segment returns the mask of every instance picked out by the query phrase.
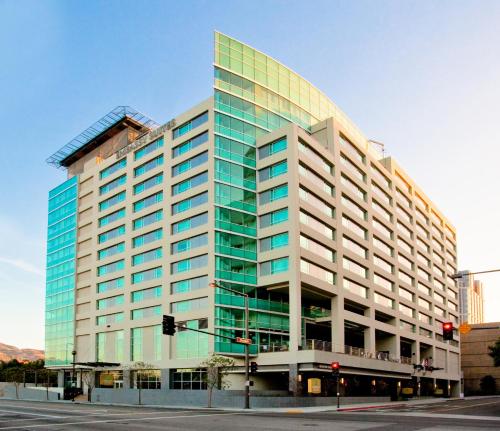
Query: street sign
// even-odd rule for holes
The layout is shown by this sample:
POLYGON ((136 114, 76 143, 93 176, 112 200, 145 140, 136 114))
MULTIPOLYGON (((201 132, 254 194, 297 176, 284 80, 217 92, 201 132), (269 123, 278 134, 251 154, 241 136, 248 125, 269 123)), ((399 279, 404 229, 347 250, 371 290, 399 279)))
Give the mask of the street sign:
POLYGON ((471 325, 469 325, 466 321, 459 326, 459 331, 461 334, 465 334, 469 333, 472 329, 471 325))
POLYGON ((235 342, 241 344, 245 344, 250 345, 252 342, 252 340, 248 338, 236 337, 235 340, 235 342))

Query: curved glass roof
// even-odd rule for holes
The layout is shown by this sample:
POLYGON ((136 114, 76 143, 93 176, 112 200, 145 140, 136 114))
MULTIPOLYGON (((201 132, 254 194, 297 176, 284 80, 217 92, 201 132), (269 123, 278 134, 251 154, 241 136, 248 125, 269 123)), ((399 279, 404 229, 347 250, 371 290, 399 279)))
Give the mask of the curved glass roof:
POLYGON ((362 145, 368 150, 374 151, 368 140, 351 120, 325 95, 313 85, 293 71, 267 55, 247 45, 219 32, 215 32, 215 46, 216 88, 229 91, 233 93, 235 88, 242 88, 241 92, 244 98, 255 94, 253 102, 302 126, 309 127, 318 122, 333 117, 341 123, 358 145, 362 145), (246 80, 252 85, 252 90, 245 93, 246 80), (234 75, 227 78, 223 72, 234 75), (263 93, 268 93, 263 97, 258 97, 263 93))

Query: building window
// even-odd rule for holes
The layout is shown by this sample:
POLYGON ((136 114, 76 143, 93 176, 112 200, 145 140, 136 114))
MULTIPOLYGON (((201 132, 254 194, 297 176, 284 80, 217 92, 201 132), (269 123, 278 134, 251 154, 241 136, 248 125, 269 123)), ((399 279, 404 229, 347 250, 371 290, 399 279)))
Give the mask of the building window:
POLYGON ((123 191, 99 203, 99 211, 102 211, 107 209, 120 202, 124 201, 126 195, 125 191, 123 191))
POLYGON ((172 186, 172 196, 174 196, 181 193, 196 187, 207 182, 208 180, 208 172, 204 172, 187 179, 172 186))
POLYGON ((172 158, 175 158, 191 150, 196 148, 204 143, 208 142, 208 132, 203 132, 203 133, 177 146, 172 149, 172 158))
POLYGON ((260 264, 260 275, 262 276, 271 275, 283 272, 287 272, 289 263, 288 257, 281 258, 272 260, 264 262, 260 264))
POLYGON ((160 173, 146 180, 135 185, 134 186, 134 195, 138 194, 151 188, 162 183, 163 181, 163 173, 160 173))
POLYGON ((161 278, 163 274, 162 267, 157 267, 155 268, 154 268, 139 272, 132 274, 131 278, 132 284, 135 284, 155 279, 161 278))
POLYGON ((124 286, 124 277, 120 277, 115 279, 106 281, 107 282, 101 282, 97 284, 97 293, 103 293, 111 290, 123 288, 124 286))
POLYGON ((96 306, 97 304, 97 310, 101 310, 111 308, 124 303, 124 295, 122 294, 123 295, 119 295, 98 300, 97 301, 96 306))
POLYGON ((184 200, 178 202, 172 205, 172 215, 177 214, 207 203, 208 199, 208 191, 203 193, 199 194, 184 200))
POLYGON ((209 283, 207 275, 199 277, 178 281, 171 284, 171 294, 181 293, 185 293, 200 289, 207 288, 209 283))
POLYGON ((219 159, 215 159, 215 179, 219 181, 254 190, 256 189, 256 173, 254 169, 244 166, 219 159))
POLYGON ((145 245, 157 240, 162 239, 163 235, 163 231, 162 228, 160 228, 155 230, 138 236, 133 238, 132 240, 132 244, 133 248, 134 248, 145 245))
POLYGON ((172 177, 182 174, 203 164, 208 161, 208 150, 193 157, 173 166, 172 169, 172 177))
POLYGON ((175 358, 177 359, 200 358, 208 356, 208 334, 191 331, 187 328, 202 330, 208 328, 208 323, 207 319, 196 319, 178 323, 177 334, 175 338, 175 358))
POLYGON ((150 262, 161 258, 163 254, 162 252, 162 248, 160 247, 155 249, 151 250, 132 256, 132 266, 134 266, 150 262))
POLYGON ((136 219, 133 222, 133 230, 134 230, 145 227, 151 224, 162 220, 163 218, 163 210, 159 210, 154 212, 136 219))
POLYGON ((125 244, 126 243, 122 242, 106 248, 98 251, 98 260, 104 259, 105 258, 110 257, 125 251, 125 244))
POLYGON ((286 137, 283 137, 278 140, 265 145, 259 148, 259 159, 263 159, 270 156, 287 149, 287 142, 286 137))
POLYGON ((98 236, 98 240, 99 244, 103 243, 110 240, 118 237, 124 234, 125 234, 125 225, 122 225, 118 227, 110 230, 103 233, 98 236))
POLYGON ((122 185, 126 183, 126 174, 124 174, 119 177, 104 185, 99 187, 99 195, 103 195, 122 185))
POLYGON ((138 160, 146 155, 151 153, 157 150, 158 149, 163 147, 164 142, 163 137, 160 138, 148 144, 136 151, 135 150, 134 156, 134 160, 138 160))
POLYGON ((162 295, 162 287, 160 286, 155 286, 157 287, 153 287, 132 292, 131 295, 131 302, 133 303, 151 299, 156 298, 160 298, 162 295))
POLYGON ((216 183, 215 186, 215 200, 216 204, 222 205, 249 212, 256 213, 256 194, 251 191, 224 184, 216 183))
POLYGON ((288 208, 281 208, 283 209, 276 210, 272 212, 267 213, 261 216, 260 217, 260 227, 263 228, 278 224, 288 220, 288 208))
MULTIPOLYGON (((335 252, 331 249, 312 239, 307 237, 300 233, 300 246, 305 249, 329 261, 330 262, 334 262, 335 258, 335 252)), ((288 243, 288 234, 287 236, 287 245, 288 243)))
MULTIPOLYGON (((198 390, 207 390, 206 375, 206 370, 200 369, 172 369, 171 374, 170 385, 171 389, 198 390)), ((202 355, 201 357, 206 356, 202 355)))
POLYGON ((334 218, 334 208, 319 198, 314 194, 302 187, 299 187, 299 198, 306 202, 329 217, 334 218))
POLYGON ((260 251, 262 252, 271 250, 282 247, 288 246, 288 232, 285 232, 272 236, 267 237, 260 240, 260 251))
POLYGON ((154 205, 163 201, 163 192, 161 191, 156 193, 138 201, 134 202, 133 207, 133 212, 137 212, 150 206, 154 205))
POLYGON ((205 234, 198 235, 190 238, 175 242, 171 244, 171 254, 176 254, 181 253, 204 246, 208 245, 208 233, 203 233, 205 234))
POLYGON ((144 370, 136 370, 132 371, 132 380, 134 384, 134 388, 149 389, 161 389, 161 370, 154 370, 146 369, 144 370))
POLYGON ((335 284, 335 274, 332 272, 324 269, 308 261, 301 259, 300 266, 301 272, 307 274, 324 281, 329 284, 335 284))
POLYGON ((122 270, 125 268, 125 264, 123 259, 118 261, 117 261, 104 265, 98 267, 97 270, 97 274, 98 276, 102 276, 108 274, 122 270))
POLYGON ((208 222, 208 213, 207 212, 188 218, 172 224, 172 234, 175 234, 204 225, 208 222))
POLYGON ((120 208, 122 209, 118 210, 99 219, 99 227, 102 227, 106 225, 122 218, 125 216, 125 208, 120 208))
POLYGON ((126 158, 124 158, 116 162, 107 168, 101 171, 100 172, 100 179, 103 179, 111 175, 126 166, 127 162, 126 158))
POLYGON ((310 145, 299 139, 299 145, 298 147, 300 152, 304 154, 320 166, 321 166, 324 171, 330 174, 333 174, 333 164, 331 163, 311 147, 310 145))
POLYGON ((228 257, 216 256, 216 278, 219 278, 231 281, 252 284, 256 284, 257 278, 257 270, 256 263, 228 257))
POLYGON ((171 313, 179 313, 197 310, 204 309, 208 307, 208 297, 197 298, 188 300, 180 301, 171 303, 171 313))
POLYGON ((163 165, 164 159, 164 155, 160 155, 146 162, 135 168, 134 169, 134 176, 137 177, 144 174, 145 173, 162 165, 163 165))
POLYGON ((224 232, 215 231, 215 252, 218 253, 246 259, 256 260, 257 256, 257 243, 256 239, 224 232))
POLYGON ((287 161, 286 160, 279 162, 259 170, 259 182, 263 182, 281 175, 287 173, 287 161))
POLYGON ((255 147, 244 144, 215 134, 215 156, 226 159, 255 168, 256 164, 256 151, 255 147))
POLYGON ((201 114, 178 127, 174 128, 172 132, 173 140, 181 136, 198 127, 208 121, 208 111, 201 114))
POLYGON ((157 305, 155 306, 154 306, 142 308, 131 310, 131 320, 136 320, 148 318, 162 315, 161 305, 157 305))
POLYGON ((208 254, 203 255, 178 261, 171 264, 171 274, 175 274, 196 269, 208 266, 208 254))

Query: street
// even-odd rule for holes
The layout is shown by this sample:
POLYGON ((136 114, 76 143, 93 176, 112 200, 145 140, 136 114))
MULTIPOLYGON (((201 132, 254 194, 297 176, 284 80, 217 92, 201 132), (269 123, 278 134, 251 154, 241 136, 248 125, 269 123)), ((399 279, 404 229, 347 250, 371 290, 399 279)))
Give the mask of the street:
POLYGON ((491 397, 479 399, 446 401, 432 404, 413 405, 402 407, 346 412, 327 411, 323 412, 306 412, 296 409, 287 412, 233 411, 198 409, 175 409, 116 406, 0 400, 0 430, 124 430, 235 430, 306 430, 311 428, 318 431, 363 430, 375 429, 392 430, 419 430, 423 431, 500 429, 500 397, 491 397))

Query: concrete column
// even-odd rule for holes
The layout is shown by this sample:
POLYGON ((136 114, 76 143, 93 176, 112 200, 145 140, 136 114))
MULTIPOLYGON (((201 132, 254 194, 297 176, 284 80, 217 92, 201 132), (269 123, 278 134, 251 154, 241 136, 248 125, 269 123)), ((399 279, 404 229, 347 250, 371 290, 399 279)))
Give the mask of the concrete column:
POLYGON ((298 382, 298 364, 289 364, 289 392, 294 396, 299 396, 301 391, 301 383, 298 382))
POLYGON ((395 339, 395 350, 392 352, 390 353, 393 353, 398 361, 400 360, 401 352, 401 348, 400 335, 398 334, 396 334, 395 339))
POLYGON ((365 351, 374 354, 376 353, 376 345, 375 332, 375 328, 373 327, 369 327, 364 329, 364 347, 365 351))
POLYGON ((58 387, 64 387, 64 370, 58 370, 57 373, 57 383, 58 387))
POLYGON ((164 390, 169 390, 170 388, 170 369, 163 368, 162 370, 161 368, 161 389, 164 390))
POLYGON ((412 344, 412 364, 420 364, 420 348, 419 341, 414 341, 412 344))
POLYGON ((132 383, 131 378, 132 372, 129 370, 123 370, 123 388, 130 389, 128 388, 132 388, 132 387, 133 381, 132 383))
POLYGON ((289 285, 289 305, 290 311, 289 315, 290 321, 290 336, 289 351, 298 351, 302 344, 302 322, 301 299, 301 286, 298 277, 290 278, 289 285))
POLYGON ((331 331, 332 347, 334 352, 344 353, 345 338, 343 317, 344 310, 343 297, 337 296, 331 297, 331 331))

